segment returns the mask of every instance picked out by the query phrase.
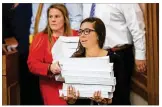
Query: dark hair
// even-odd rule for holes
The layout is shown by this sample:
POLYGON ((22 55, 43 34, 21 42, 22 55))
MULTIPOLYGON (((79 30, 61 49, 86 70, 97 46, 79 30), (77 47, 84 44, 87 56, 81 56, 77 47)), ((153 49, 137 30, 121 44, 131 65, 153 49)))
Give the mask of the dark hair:
MULTIPOLYGON (((64 35, 67 36, 71 36, 72 35, 72 31, 71 30, 69 18, 68 11, 64 4, 58 3, 54 3, 56 4, 53 4, 48 8, 47 13, 47 21, 49 17, 49 13, 50 9, 54 8, 59 10, 59 12, 60 10, 63 15, 65 23, 64 26, 64 35)), ((47 22, 47 25, 43 32, 48 34, 49 41, 52 42, 52 38, 51 40, 52 36, 52 34, 51 36, 52 32, 49 26, 49 22, 47 22)))
MULTIPOLYGON (((82 21, 80 26, 80 28, 82 24, 86 22, 89 22, 93 24, 93 29, 94 27, 95 31, 97 34, 99 47, 102 48, 103 48, 104 42, 105 42, 106 30, 105 26, 102 20, 98 18, 94 17, 89 17, 91 18, 87 18, 82 21)), ((80 40, 78 44, 77 51, 71 56, 74 57, 85 57, 85 49, 80 42, 80 40)))

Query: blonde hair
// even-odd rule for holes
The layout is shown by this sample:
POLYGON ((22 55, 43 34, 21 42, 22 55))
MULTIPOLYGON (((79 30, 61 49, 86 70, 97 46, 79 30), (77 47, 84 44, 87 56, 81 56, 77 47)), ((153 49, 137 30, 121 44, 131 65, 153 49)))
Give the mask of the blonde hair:
MULTIPOLYGON (((52 5, 48 8, 47 13, 47 20, 49 17, 49 13, 50 9, 54 8, 59 10, 59 12, 60 10, 63 15, 64 19, 64 34, 65 36, 69 36, 72 35, 72 31, 70 25, 69 16, 68 11, 64 4, 58 3, 52 5)), ((52 43, 52 31, 49 25, 49 22, 48 22, 46 27, 43 32, 48 34, 48 38, 50 43, 52 43)))

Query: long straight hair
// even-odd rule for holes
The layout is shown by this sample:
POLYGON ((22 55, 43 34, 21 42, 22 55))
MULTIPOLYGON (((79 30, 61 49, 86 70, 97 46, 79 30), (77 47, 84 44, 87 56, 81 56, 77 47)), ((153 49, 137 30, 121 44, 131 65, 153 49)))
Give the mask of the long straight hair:
MULTIPOLYGON (((57 3, 52 5, 48 8, 47 13, 47 19, 48 21, 49 19, 49 13, 50 9, 54 8, 59 10, 59 12, 60 10, 63 15, 64 19, 64 34, 62 35, 67 36, 68 36, 72 35, 72 31, 70 25, 69 18, 68 14, 69 16, 67 9, 64 4, 61 4, 57 3)), ((42 31, 47 34, 48 34, 48 39, 50 43, 53 43, 52 38, 52 31, 49 25, 49 20, 47 23, 47 24, 46 28, 42 31)))

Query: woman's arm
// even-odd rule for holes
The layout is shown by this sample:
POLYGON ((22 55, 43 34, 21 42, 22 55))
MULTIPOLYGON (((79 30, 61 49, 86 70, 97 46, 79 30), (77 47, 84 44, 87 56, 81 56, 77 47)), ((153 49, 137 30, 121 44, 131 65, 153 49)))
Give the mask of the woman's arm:
POLYGON ((37 75, 47 76, 48 71, 50 64, 51 63, 45 63, 44 61, 44 57, 45 49, 47 45, 45 45, 48 39, 46 39, 44 35, 41 33, 40 33, 36 35, 30 47, 30 53, 29 51, 28 61, 27 61, 30 72, 31 72, 37 75))

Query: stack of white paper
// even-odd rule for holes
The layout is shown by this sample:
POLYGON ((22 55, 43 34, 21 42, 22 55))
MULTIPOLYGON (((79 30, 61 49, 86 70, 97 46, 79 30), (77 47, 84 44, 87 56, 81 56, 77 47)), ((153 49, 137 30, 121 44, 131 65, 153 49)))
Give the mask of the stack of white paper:
POLYGON ((113 68, 113 63, 109 63, 109 57, 107 56, 105 57, 99 57, 95 58, 97 57, 89 58, 64 58, 63 60, 63 58, 59 60, 59 65, 60 63, 61 67, 62 70, 60 75, 56 75, 55 78, 58 81, 64 81, 63 77, 62 76, 66 75, 66 76, 70 75, 68 76, 81 76, 85 77, 89 76, 88 77, 91 75, 92 78, 93 77, 103 77, 107 78, 114 77, 113 68), (95 75, 92 75, 90 74, 94 74, 95 75))
MULTIPOLYGON (((116 78, 115 77, 109 78, 97 77, 85 76, 83 77, 82 75, 82 77, 78 75, 79 76, 72 76, 67 75, 63 76, 65 80, 65 83, 72 83, 77 84, 75 83, 82 84, 91 84, 106 85, 116 85, 116 78)), ((93 75, 92 73, 91 75, 93 75)))
POLYGON ((76 64, 76 62, 79 63, 81 63, 85 65, 87 64, 90 65, 88 64, 92 62, 93 63, 99 64, 100 63, 104 64, 105 63, 110 63, 109 56, 106 56, 102 57, 86 57, 86 60, 85 57, 81 58, 80 57, 78 61, 78 58, 70 58, 68 57, 60 58, 59 61, 60 64, 70 64, 68 63, 72 64, 76 64))
POLYGON ((101 91, 101 96, 105 98, 111 98, 113 97, 113 93, 115 89, 116 82, 116 78, 114 76, 113 67, 113 63, 110 63, 109 58, 109 56, 103 57, 80 58, 70 58, 74 52, 75 52, 78 45, 79 37, 68 37, 60 36, 56 43, 54 45, 52 49, 52 56, 54 61, 58 60, 61 67, 61 74, 55 76, 55 80, 58 81, 64 81, 63 88, 60 90, 59 91, 60 97, 63 93, 66 97, 67 93, 67 88, 70 84, 71 85, 77 90, 79 90, 80 94, 80 97, 93 97, 94 92, 97 91, 101 91))
POLYGON ((60 63, 62 71, 61 70, 61 75, 64 79, 65 83, 64 82, 62 90, 59 91, 60 95, 63 94, 66 96, 67 94, 67 88, 70 84, 71 85, 77 90, 80 92, 80 97, 92 97, 95 91, 101 91, 101 96, 105 98, 111 98, 113 97, 113 93, 115 89, 116 82, 116 78, 114 76, 113 67, 113 63, 110 63, 109 61, 109 57, 101 58, 97 58, 93 57, 95 58, 71 58, 61 59, 60 63))
POLYGON ((74 52, 75 52, 78 45, 79 39, 79 37, 70 37, 72 36, 68 37, 64 36, 60 36, 52 48, 51 52, 52 52, 53 61, 54 60, 58 60, 62 58, 64 58, 71 57, 74 52))
POLYGON ((103 71, 99 71, 101 70, 88 72, 89 70, 82 71, 78 69, 74 69, 76 70, 69 70, 71 71, 64 70, 60 71, 63 73, 61 74, 63 77, 67 75, 68 77, 68 75, 73 76, 78 76, 78 75, 82 77, 89 77, 90 74, 91 76, 92 77, 101 77, 105 78, 110 77, 114 77, 114 72, 105 72, 109 70, 103 71), (76 72, 76 71, 80 71, 81 72, 76 72))
MULTIPOLYGON (((92 97, 94 93, 93 91, 81 91, 83 90, 79 91, 80 97, 84 97, 82 98, 87 97, 92 97)), ((101 95, 103 98, 107 98, 111 99, 113 97, 113 93, 110 93, 106 91, 102 91, 101 95)), ((59 90, 59 92, 60 98, 63 93, 65 97, 66 95, 67 97, 67 90, 59 90)))
POLYGON ((73 87, 77 90, 82 91, 88 90, 93 91, 98 91, 98 90, 110 92, 114 92, 115 90, 115 86, 109 85, 99 85, 101 86, 96 85, 92 85, 78 84, 73 84, 63 83, 63 87, 61 88, 66 89, 69 87, 67 86, 72 86, 73 87))

